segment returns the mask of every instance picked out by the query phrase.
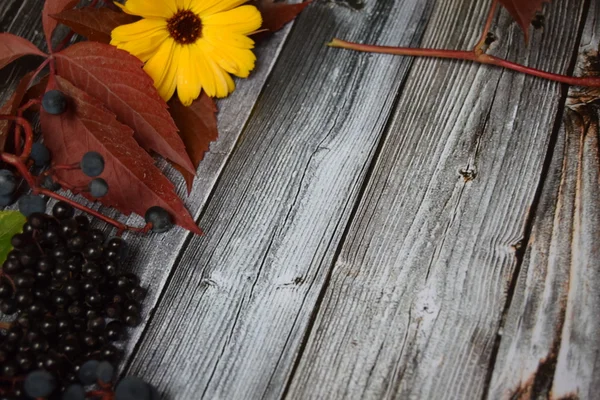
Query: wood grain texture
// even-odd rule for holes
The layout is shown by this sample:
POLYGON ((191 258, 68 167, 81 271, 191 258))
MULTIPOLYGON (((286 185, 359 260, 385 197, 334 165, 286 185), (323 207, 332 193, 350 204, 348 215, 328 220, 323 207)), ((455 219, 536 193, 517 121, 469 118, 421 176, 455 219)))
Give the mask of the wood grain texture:
MULTIPOLYGON (((599 121, 600 115, 600 91, 571 88, 553 156, 549 173, 535 217, 533 230, 528 244, 516 289, 506 320, 489 394, 490 399, 507 399, 568 398, 597 399, 600 392, 600 292, 600 185, 599 121)), ((579 75, 600 74, 599 50, 600 40, 600 5, 592 1, 581 42, 577 69, 579 75)))
MULTIPOLYGON (((420 60, 414 63, 372 176, 336 263, 287 396, 292 399, 377 398, 420 399, 479 399, 485 394, 495 344, 509 286, 518 261, 516 251, 525 235, 524 227, 538 187, 557 112, 565 101, 559 85, 509 72, 462 62, 420 60)), ((523 35, 503 11, 494 30, 499 38, 493 53, 540 68, 566 73, 571 59, 557 54, 573 54, 584 1, 560 1, 547 8, 545 30, 533 32, 529 49, 523 43, 523 35)), ((437 3, 423 44, 434 47, 464 48, 477 40, 476 16, 484 14, 487 3, 455 0, 437 3)))
POLYGON ((402 82, 410 64, 410 59, 379 57, 327 48, 324 44, 336 34, 355 39, 410 45, 418 45, 432 1, 368 2, 360 12, 340 4, 314 3, 299 18, 272 75, 200 221, 207 236, 192 238, 181 257, 129 370, 154 384, 172 399, 215 399, 276 398, 282 395, 336 250, 402 82))

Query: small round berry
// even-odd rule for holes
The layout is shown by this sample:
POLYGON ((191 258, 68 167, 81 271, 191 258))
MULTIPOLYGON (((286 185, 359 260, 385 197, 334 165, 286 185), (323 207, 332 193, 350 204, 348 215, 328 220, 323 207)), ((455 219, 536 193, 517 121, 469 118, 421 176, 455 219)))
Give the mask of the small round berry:
POLYGON ((78 384, 70 384, 72 385, 68 386, 62 394, 61 400, 85 400, 86 396, 85 390, 84 389, 82 385, 78 384))
POLYGON ((90 360, 82 364, 78 372, 79 379, 83 385, 91 385, 97 381, 97 369, 100 361, 94 360, 90 360))
POLYGON ((92 180, 91 180, 89 184, 88 183, 88 188, 90 195, 96 198, 100 198, 105 196, 108 193, 109 189, 107 182, 104 179, 100 178, 96 178, 92 180))
POLYGON ((27 375, 24 384, 24 389, 26 394, 31 397, 35 398, 39 398, 48 397, 56 388, 56 381, 54 377, 48 372, 43 370, 36 370, 27 375))
POLYGON ((114 376, 115 370, 114 366, 110 362, 106 361, 99 362, 96 373, 98 380, 101 384, 110 384, 114 376))
POLYGON ((69 204, 63 201, 58 201, 54 206, 52 210, 52 215, 59 220, 63 220, 72 218, 74 214, 74 208, 69 204))
POLYGON ((100 175, 104 170, 104 161, 103 156, 96 152, 88 152, 84 154, 80 163, 80 168, 84 174, 90 177, 96 177, 100 175))
POLYGON ((43 95, 42 100, 42 108, 49 114, 55 115, 59 115, 63 113, 66 109, 67 105, 67 101, 65 95, 61 91, 57 90, 50 90, 43 95))
POLYGON ((11 195, 14 191, 16 187, 17 183, 16 177, 14 175, 10 170, 2 169, 0 172, 0 196, 11 195))
POLYGON ((173 224, 171 216, 164 208, 157 206, 153 206, 146 211, 145 216, 145 221, 152 224, 152 231, 156 233, 161 233, 166 232, 172 228, 173 224))
POLYGON ((12 194, 7 194, 9 195, 0 195, 0 207, 4 207, 9 206, 13 204, 15 200, 12 194))
POLYGON ((115 389, 115 400, 151 400, 151 389, 149 385, 141 379, 133 376, 129 376, 122 379, 117 385, 115 389))
POLYGON ((0 312, 7 315, 11 315, 17 312, 17 305, 15 300, 11 298, 6 298, 0 301, 0 312))
POLYGON ((22 234, 15 234, 11 239, 11 245, 16 249, 23 249, 24 247, 32 242, 32 239, 30 235, 22 234))
POLYGON ((30 158, 34 161, 34 165, 37 167, 43 167, 49 164, 51 156, 49 151, 47 147, 41 143, 37 142, 32 145, 30 154, 30 158))
POLYGON ((47 175, 48 176, 45 176, 42 182, 42 187, 52 191, 57 191, 61 189, 61 185, 56 182, 55 181, 51 176, 47 175))
POLYGON ((47 220, 46 215, 45 213, 35 212, 37 213, 33 213, 28 216, 27 221, 34 229, 40 230, 44 229, 47 225, 47 220))
POLYGON ((34 213, 44 213, 46 208, 46 201, 43 197, 35 195, 26 195, 21 197, 18 202, 19 210, 23 215, 27 217, 34 213))

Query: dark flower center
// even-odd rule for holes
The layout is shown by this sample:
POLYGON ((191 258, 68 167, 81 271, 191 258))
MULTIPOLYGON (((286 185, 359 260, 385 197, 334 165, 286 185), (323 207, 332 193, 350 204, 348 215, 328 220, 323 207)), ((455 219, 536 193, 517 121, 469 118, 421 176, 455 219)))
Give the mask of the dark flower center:
POLYGON ((187 44, 194 43, 202 34, 202 23, 200 18, 196 14, 189 10, 179 10, 174 16, 167 20, 167 27, 170 34, 178 44, 187 44))

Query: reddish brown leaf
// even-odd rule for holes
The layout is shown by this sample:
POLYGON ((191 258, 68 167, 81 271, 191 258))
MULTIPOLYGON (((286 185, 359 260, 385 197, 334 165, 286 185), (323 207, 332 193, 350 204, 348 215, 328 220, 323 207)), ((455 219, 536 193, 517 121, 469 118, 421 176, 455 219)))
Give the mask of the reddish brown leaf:
POLYGON ((67 9, 71 9, 75 7, 80 0, 45 0, 44 7, 42 13, 42 23, 47 45, 50 52, 52 47, 51 48, 52 35, 54 31, 58 24, 59 23, 50 16, 56 14, 57 14, 67 9))
POLYGON ((47 55, 36 47, 34 44, 23 38, 9 33, 0 33, 0 69, 4 68, 4 67, 17 59, 26 55, 36 55, 46 57, 47 55))
MULTIPOLYGON (((216 115, 218 110, 216 105, 212 99, 203 92, 202 92, 199 98, 194 101, 189 107, 183 106, 176 96, 172 98, 168 104, 170 112, 178 128, 189 155, 196 169, 203 158, 205 154, 209 149, 210 143, 218 138, 217 120, 216 115)), ((186 180, 188 191, 190 192, 195 175, 183 170, 180 166, 175 166, 182 174, 186 180)))
MULTIPOLYGON (((197 234, 202 233, 180 199, 176 195, 173 184, 166 178, 154 164, 154 160, 137 144, 133 137, 133 131, 127 126, 118 122, 115 115, 108 110, 98 101, 59 76, 56 77, 57 86, 69 97, 68 111, 59 116, 50 115, 41 110, 40 115, 45 143, 52 153, 53 161, 59 164, 69 164, 79 162, 86 151, 96 151, 103 155, 105 162, 105 168, 101 176, 109 184, 109 193, 99 200, 105 205, 114 207, 125 214, 136 213, 143 216, 146 210, 152 206, 158 205, 169 211, 177 224, 197 234)), ((85 187, 91 180, 80 171, 62 171, 58 176, 74 187, 85 187)))
POLYGON ((60 52, 55 54, 57 71, 62 76, 90 95, 103 102, 107 108, 117 115, 119 121, 128 125, 135 131, 135 138, 143 148, 154 151, 184 168, 189 172, 195 173, 195 169, 186 151, 184 143, 178 134, 176 126, 168 111, 166 103, 161 99, 153 85, 152 79, 142 70, 142 62, 135 57, 110 45, 94 42, 84 42, 75 44, 60 52))
POLYGON ((526 39, 528 38, 528 32, 530 23, 534 19, 536 12, 541 10, 544 2, 548 2, 551 0, 499 0, 500 3, 508 10, 511 15, 524 31, 526 39))
POLYGON ((90 40, 108 44, 110 43, 112 30, 118 26, 135 22, 140 18, 122 12, 118 12, 104 7, 100 8, 86 7, 81 9, 69 9, 52 16, 57 21, 69 27, 76 33, 85 37, 90 40))
POLYGON ((285 25, 295 19, 300 12, 310 4, 312 0, 307 1, 295 4, 290 4, 282 2, 276 2, 273 0, 253 0, 252 4, 256 6, 262 14, 263 22, 261 29, 266 29, 271 32, 274 32, 279 30, 285 25))

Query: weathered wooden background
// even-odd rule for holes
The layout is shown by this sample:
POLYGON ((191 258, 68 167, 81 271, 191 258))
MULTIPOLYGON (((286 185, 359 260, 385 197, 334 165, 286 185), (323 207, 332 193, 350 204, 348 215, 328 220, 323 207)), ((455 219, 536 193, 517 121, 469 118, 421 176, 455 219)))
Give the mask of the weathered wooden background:
MULTIPOLYGON (((257 399, 262 398, 325 399, 393 398, 404 399, 600 399, 600 91, 568 87, 490 67, 463 62, 363 54, 325 47, 332 37, 387 45, 468 48, 477 42, 490 2, 477 0, 373 0, 357 1, 317 0, 291 25, 258 47, 258 70, 229 99, 220 102, 220 136, 199 168, 199 177, 186 203, 206 234, 199 238, 179 229, 166 236, 128 237, 134 246, 135 269, 150 289, 142 326, 130 332, 123 372, 140 375, 157 386, 166 399, 257 399)), ((498 38, 490 52, 535 67, 568 74, 600 74, 600 4, 595 0, 558 0, 544 7, 544 28, 533 30, 529 46, 507 12, 499 12, 492 29, 498 38)), ((1 0, 0 30, 22 35, 43 46, 40 17, 43 0, 1 0)), ((26 59, 1 72, 3 101, 29 65, 26 59)), ((162 164, 185 197, 184 183, 162 164)))

